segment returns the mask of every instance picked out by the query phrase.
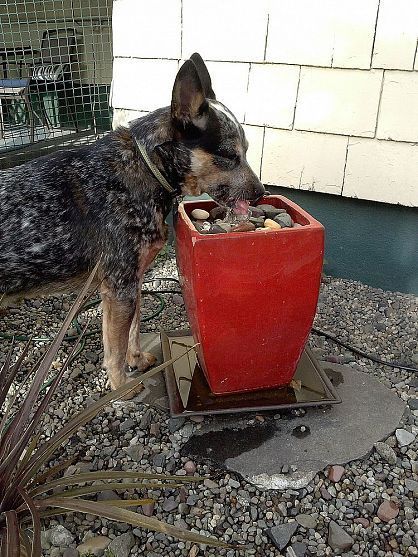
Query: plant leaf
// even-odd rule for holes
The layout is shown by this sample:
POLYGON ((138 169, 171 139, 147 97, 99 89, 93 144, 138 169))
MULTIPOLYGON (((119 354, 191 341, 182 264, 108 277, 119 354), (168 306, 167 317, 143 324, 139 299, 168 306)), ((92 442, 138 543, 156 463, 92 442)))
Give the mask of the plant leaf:
POLYGON ((33 529, 32 548, 30 556, 33 557, 42 557, 41 538, 41 525, 39 511, 35 507, 34 502, 24 489, 18 488, 19 493, 25 502, 30 512, 32 519, 33 529))
POLYGON ((70 437, 76 431, 92 419, 106 406, 110 403, 123 397, 135 389, 145 380, 155 375, 182 357, 190 351, 195 349, 196 344, 186 349, 184 353, 161 364, 142 374, 140 378, 131 381, 113 391, 108 393, 76 415, 58 432, 50 439, 43 444, 32 457, 24 474, 19 477, 19 481, 23 483, 34 477, 36 471, 45 464, 59 446, 70 437))
POLYGON ((5 512, 6 524, 6 547, 5 545, 6 553, 6 557, 20 557, 20 545, 19 526, 16 512, 11 510, 5 512))
POLYGON ((231 545, 216 539, 208 537, 167 524, 153 517, 148 517, 125 509, 112 507, 100 502, 94 502, 83 500, 76 500, 56 498, 49 500, 49 504, 77 512, 82 512, 96 515, 107 519, 130 524, 139 527, 163 533, 177 538, 196 543, 205 544, 226 548, 231 548, 231 545))
POLYGON ((21 553, 23 553, 23 557, 31 557, 31 546, 29 538, 25 531, 24 531, 21 526, 19 532, 21 544, 21 553))
POLYGON ((35 478, 37 484, 44 484, 47 479, 56 475, 73 463, 76 460, 77 456, 74 456, 48 469, 44 472, 35 478))
POLYGON ((58 497, 77 497, 81 495, 92 494, 104 491, 113 490, 118 490, 135 489, 139 490, 150 489, 173 488, 181 487, 181 484, 147 483, 140 482, 112 483, 108 483, 98 484, 90 486, 86 486, 60 492, 58 497))
MULTIPOLYGON (((174 481, 178 483, 189 483, 202 481, 205 478, 199 477, 195 477, 179 476, 139 472, 133 471, 125 471, 103 470, 101 471, 80 473, 50 481, 46 484, 41 485, 29 491, 30 495, 33 497, 37 495, 51 490, 57 487, 75 485, 85 482, 89 482, 99 480, 105 480, 130 478, 156 480, 165 480, 174 481)), ((173 484, 166 484, 169 486, 173 484)))

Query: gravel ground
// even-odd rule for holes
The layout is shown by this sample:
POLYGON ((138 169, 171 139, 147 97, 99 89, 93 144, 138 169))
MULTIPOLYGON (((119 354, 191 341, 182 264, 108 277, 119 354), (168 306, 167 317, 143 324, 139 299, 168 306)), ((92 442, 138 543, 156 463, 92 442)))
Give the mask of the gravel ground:
MULTIPOLYGON (((231 542, 242 541, 248 545, 243 550, 224 550, 197 546, 106 520, 74 513, 45 523, 46 532, 43 542, 45 556, 78 557, 76 549, 81 543, 109 545, 106 553, 109 557, 225 555, 231 557, 256 555, 260 557, 317 555, 344 556, 398 556, 418 555, 417 493, 418 489, 418 375, 382 366, 358 357, 321 337, 313 336, 309 341, 319 358, 345 364, 375 376, 409 404, 399 429, 406 430, 388 438, 366 459, 349 463, 341 470, 333 468, 318 474, 308 487, 299 491, 263 492, 239 478, 204 464, 188 463, 179 453, 181 446, 200 425, 199 420, 182 423, 171 420, 159 410, 139 404, 114 404, 76 434, 50 465, 74 455, 77 464, 66 471, 69 475, 76 470, 126 469, 186 474, 185 465, 189 472, 211 477, 200 484, 180 489, 153 491, 155 506, 145 510, 162 520, 231 542), (288 542, 287 548, 278 549, 288 542)), ((387 292, 352 281, 324 277, 315 325, 364 350, 385 359, 418 366, 418 305, 415 297, 401 293, 387 292)), ((45 420, 43 431, 46 438, 61 425, 65 419, 105 392, 105 378, 100 368, 102 353, 100 337, 98 332, 89 337, 85 349, 71 366, 45 420)), ((1 320, 0 332, 52 336, 59 326, 74 297, 61 296, 23 302, 20 307, 11 308, 1 320)), ((143 331, 187 328, 187 319, 180 295, 165 294, 166 307, 159 317, 144 323, 143 331)), ((175 260, 169 249, 158 261, 147 277, 176 276, 175 260)), ((87 311, 79 321, 90 318, 89 330, 100 329, 100 306, 87 311)), ((156 310, 157 302, 151 296, 144 296, 144 315, 156 310)), ((45 343, 39 340, 30 357, 34 362, 45 343)), ((53 367, 59 369, 69 345, 62 350, 53 367)), ((0 359, 4 357, 9 341, 3 338, 0 359)), ((132 497, 134 492, 118 493, 121 498, 132 497)), ((105 492, 98 497, 104 499, 116 496, 105 492)), ((172 288, 174 284, 162 283, 158 288, 172 288)), ((272 415, 264 414, 266 420, 273 419, 272 415)), ((103 548, 95 553, 103 555, 103 548)))

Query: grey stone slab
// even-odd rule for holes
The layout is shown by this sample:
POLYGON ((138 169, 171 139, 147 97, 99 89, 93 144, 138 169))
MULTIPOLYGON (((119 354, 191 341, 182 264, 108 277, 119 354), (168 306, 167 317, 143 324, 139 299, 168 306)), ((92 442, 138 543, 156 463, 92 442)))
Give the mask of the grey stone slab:
POLYGON ((346 366, 334 364, 326 364, 343 403, 325 408, 309 408, 304 416, 290 418, 270 419, 263 423, 248 419, 248 415, 240 418, 230 416, 205 422, 198 435, 194 435, 182 449, 182 455, 203 457, 240 474, 251 482, 265 489, 298 489, 306 486, 318 472, 330 464, 342 464, 366 456, 373 448, 374 444, 392 433, 397 427, 405 408, 405 403, 395 394, 373 377, 346 366), (296 471, 288 474, 280 473, 284 465, 293 466, 296 471), (310 432, 304 436, 298 435, 301 426, 308 426, 310 432))

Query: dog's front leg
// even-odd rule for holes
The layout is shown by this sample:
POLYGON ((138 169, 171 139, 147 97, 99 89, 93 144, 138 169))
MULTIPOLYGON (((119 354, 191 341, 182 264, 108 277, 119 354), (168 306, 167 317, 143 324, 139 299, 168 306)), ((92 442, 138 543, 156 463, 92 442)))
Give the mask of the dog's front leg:
POLYGON ((104 354, 103 367, 107 372, 110 386, 113 390, 125 384, 128 379, 126 372, 126 356, 128 344, 129 332, 135 310, 135 299, 127 300, 118 298, 114 289, 105 281, 103 281, 100 288, 101 292, 103 312, 103 336, 104 354))

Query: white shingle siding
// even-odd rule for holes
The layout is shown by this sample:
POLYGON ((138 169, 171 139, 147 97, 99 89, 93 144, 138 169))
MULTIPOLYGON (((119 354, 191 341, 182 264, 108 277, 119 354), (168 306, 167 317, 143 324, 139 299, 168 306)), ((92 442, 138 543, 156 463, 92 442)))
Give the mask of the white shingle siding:
POLYGON ((199 51, 208 64, 217 98, 231 109, 245 128, 250 144, 247 160, 266 183, 405 205, 417 205, 418 177, 418 103, 418 0, 263 0, 243 2, 239 0, 114 0, 113 25, 115 59, 111 102, 115 110, 114 125, 123 124, 136 115, 169 104, 175 74, 179 63, 194 51, 199 51))

